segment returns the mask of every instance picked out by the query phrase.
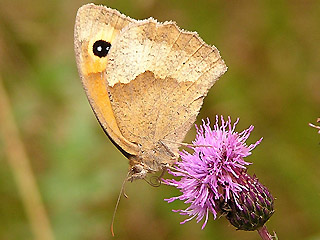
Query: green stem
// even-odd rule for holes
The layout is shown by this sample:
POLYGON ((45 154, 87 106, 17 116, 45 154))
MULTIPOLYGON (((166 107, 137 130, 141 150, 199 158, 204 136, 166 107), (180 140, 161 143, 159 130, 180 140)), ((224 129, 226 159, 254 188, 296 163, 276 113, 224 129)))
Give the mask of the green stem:
POLYGON ((266 225, 264 225, 264 226, 260 228, 257 230, 261 238, 261 239, 266 240, 272 240, 273 238, 272 234, 271 236, 267 229, 266 225))

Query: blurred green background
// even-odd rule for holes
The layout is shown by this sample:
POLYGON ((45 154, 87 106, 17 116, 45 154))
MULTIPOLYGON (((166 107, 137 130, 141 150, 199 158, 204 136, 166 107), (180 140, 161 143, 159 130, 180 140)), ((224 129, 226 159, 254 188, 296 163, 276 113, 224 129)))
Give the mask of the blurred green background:
MULTIPOLYGON (((252 124, 256 127, 248 142, 253 143, 263 135, 264 139, 247 160, 255 163, 249 167, 249 174, 256 174, 262 183, 267 186, 276 198, 275 206, 276 212, 268 223, 269 231, 276 231, 279 239, 320 239, 320 137, 315 129, 308 126, 308 122, 314 122, 320 115, 320 2, 315 0, 296 1, 236 1, 136 0, 94 1, 115 8, 136 19, 143 19, 152 16, 160 21, 173 20, 184 29, 197 31, 206 42, 217 47, 229 68, 227 72, 210 91, 198 119, 209 117, 213 120, 216 113, 234 118, 240 117, 238 132, 252 124)), ((77 9, 88 1, 0 0, 0 76, 11 103, 13 113, 34 172, 57 240, 111 239, 109 228, 115 203, 123 180, 126 175, 128 167, 127 161, 105 136, 91 111, 80 82, 76 67, 73 49, 73 27, 77 9)), ((116 239, 259 239, 258 233, 237 231, 223 218, 215 220, 211 218, 205 229, 201 231, 201 225, 193 221, 183 225, 178 224, 185 218, 170 210, 186 208, 182 202, 167 203, 162 200, 179 194, 177 190, 167 186, 153 188, 141 180, 127 184, 126 191, 130 199, 122 199, 117 213, 115 225, 116 239)), ((34 239, 15 179, 4 148, 6 139, 0 136, 0 239, 34 239)), ((188 134, 186 142, 190 142, 195 135, 194 127, 188 134)))

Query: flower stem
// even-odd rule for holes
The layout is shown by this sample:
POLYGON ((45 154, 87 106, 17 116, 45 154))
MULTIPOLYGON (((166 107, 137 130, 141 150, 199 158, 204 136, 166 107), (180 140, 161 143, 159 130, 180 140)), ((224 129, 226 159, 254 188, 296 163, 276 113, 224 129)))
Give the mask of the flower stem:
POLYGON ((264 226, 260 228, 257 230, 261 238, 261 239, 266 240, 272 240, 273 238, 272 234, 271 236, 267 229, 266 225, 264 225, 264 226))

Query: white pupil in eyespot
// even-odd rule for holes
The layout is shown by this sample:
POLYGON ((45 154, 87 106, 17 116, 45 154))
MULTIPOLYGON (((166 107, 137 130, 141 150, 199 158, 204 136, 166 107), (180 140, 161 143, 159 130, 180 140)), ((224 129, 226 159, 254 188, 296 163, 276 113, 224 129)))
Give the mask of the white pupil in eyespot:
POLYGON ((102 46, 98 46, 97 49, 97 51, 101 52, 102 50, 102 46))

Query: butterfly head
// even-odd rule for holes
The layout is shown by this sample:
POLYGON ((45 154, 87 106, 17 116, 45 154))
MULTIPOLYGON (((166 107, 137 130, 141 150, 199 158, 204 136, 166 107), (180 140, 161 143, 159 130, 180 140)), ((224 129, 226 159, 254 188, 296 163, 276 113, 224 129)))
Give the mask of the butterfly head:
POLYGON ((130 168, 129 172, 128 181, 132 181, 138 179, 145 179, 146 176, 149 171, 150 173, 150 169, 146 168, 146 166, 142 163, 137 163, 130 168))

